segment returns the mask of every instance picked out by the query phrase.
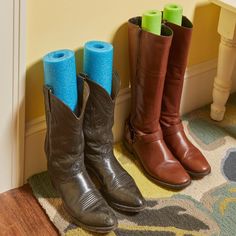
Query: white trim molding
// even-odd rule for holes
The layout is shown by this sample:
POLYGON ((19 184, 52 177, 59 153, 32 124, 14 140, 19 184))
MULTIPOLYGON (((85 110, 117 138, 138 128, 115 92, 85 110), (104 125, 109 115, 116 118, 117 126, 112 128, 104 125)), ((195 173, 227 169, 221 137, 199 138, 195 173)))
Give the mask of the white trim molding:
POLYGON ((14 137, 12 155, 12 184, 11 188, 19 187, 23 184, 24 180, 24 152, 25 130, 25 89, 26 67, 26 0, 14 0, 14 40, 13 51, 14 55, 13 70, 13 111, 14 133, 14 137))
MULTIPOLYGON (((197 108, 207 104, 212 101, 212 94, 213 82, 216 72, 217 60, 215 59, 210 61, 209 61, 196 65, 190 67, 186 70, 184 87, 183 96, 181 107, 181 113, 183 114, 197 108)), ((46 169, 46 160, 43 149, 46 127, 45 121, 45 117, 43 116, 31 121, 27 124, 26 129, 26 136, 25 175, 25 179, 38 172, 42 171, 46 169)), ((124 123, 129 114, 130 106, 130 88, 122 88, 118 96, 116 101, 115 114, 115 123, 113 129, 114 137, 114 141, 117 142, 121 140, 122 138, 124 127, 124 123)))
POLYGON ((185 78, 182 97, 181 104, 180 112, 181 114, 185 114, 191 111, 207 104, 211 102, 212 100, 212 93, 214 77, 215 77, 217 68, 217 59, 213 59, 199 64, 193 65, 189 67, 186 69, 185 78))
POLYGON ((204 62, 199 64, 193 65, 187 68, 185 74, 185 79, 190 79, 194 77, 195 76, 199 76, 199 75, 213 70, 214 71, 216 70, 217 64, 217 58, 215 58, 215 59, 204 62))
POLYGON ((1 153, 0 162, 1 160, 0 171, 0 193, 22 185, 24 181, 24 152, 25 130, 25 95, 26 51, 26 0, 4 0, 0 2, 1 12, 1 18, 0 29, 2 34, 1 37, 1 61, 0 65, 1 69, 1 101, 1 107, 0 130, 1 134, 0 139, 1 153))

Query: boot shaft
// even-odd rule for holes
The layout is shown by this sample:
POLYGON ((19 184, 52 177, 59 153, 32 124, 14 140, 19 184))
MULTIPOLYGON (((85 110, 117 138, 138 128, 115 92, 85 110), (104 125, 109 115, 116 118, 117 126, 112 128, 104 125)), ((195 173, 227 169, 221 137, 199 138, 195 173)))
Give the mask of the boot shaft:
POLYGON ((82 77, 78 77, 78 85, 81 103, 79 105, 79 116, 72 112, 70 108, 57 98, 48 87, 44 86, 45 111, 46 115, 47 129, 45 143, 45 151, 48 161, 48 167, 51 172, 55 173, 58 177, 62 178, 66 178, 74 173, 78 172, 78 168, 83 167, 83 157, 84 141, 82 129, 85 108, 89 94, 89 88, 86 82, 84 82, 82 77))
POLYGON ((139 46, 140 37, 142 30, 140 26, 141 24, 141 17, 135 17, 128 20, 128 42, 129 56, 129 60, 131 80, 131 86, 134 82, 133 81, 135 78, 136 74, 137 62, 138 58, 139 46))
POLYGON ((136 17, 129 20, 128 26, 129 34, 130 68, 131 66, 131 89, 132 93, 131 98, 131 123, 134 128, 146 133, 156 132, 159 128, 159 122, 161 106, 161 102, 166 71, 168 59, 169 51, 172 39, 172 30, 163 24, 161 35, 156 35, 141 29, 141 17, 136 17))
POLYGON ((92 154, 94 155, 98 155, 112 151, 113 145, 113 138, 112 129, 114 122, 114 114, 115 100, 117 96, 119 89, 120 85, 120 81, 118 75, 113 71, 112 86, 112 93, 110 97, 106 90, 99 85, 93 81, 88 79, 86 80, 89 85, 90 89, 90 95, 87 104, 85 112, 84 123, 83 127, 86 144, 85 149, 86 155, 92 154))
POLYGON ((176 124, 180 122, 179 115, 180 105, 183 86, 184 77, 191 40, 192 30, 193 24, 185 17, 183 17, 182 22, 182 26, 177 25, 167 22, 166 25, 170 27, 173 31, 173 38, 170 50, 167 70, 164 88, 162 104, 162 116, 161 120, 164 122, 176 124))

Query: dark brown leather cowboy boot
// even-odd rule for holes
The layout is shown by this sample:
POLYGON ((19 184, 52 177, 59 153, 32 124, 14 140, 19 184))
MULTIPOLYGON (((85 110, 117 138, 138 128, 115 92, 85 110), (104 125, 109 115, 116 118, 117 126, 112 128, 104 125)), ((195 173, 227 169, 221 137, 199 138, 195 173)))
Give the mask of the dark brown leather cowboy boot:
POLYGON ((159 122, 160 116, 162 95, 169 51, 172 39, 172 30, 163 25, 161 36, 152 34, 141 29, 141 17, 136 17, 129 20, 128 24, 129 42, 129 48, 131 72, 131 112, 130 117, 126 122, 124 142, 127 147, 141 162, 146 172, 147 176, 155 182, 164 186, 177 189, 185 187, 190 184, 191 179, 177 159, 176 160, 164 142, 159 122))
POLYGON ((52 183, 61 197, 65 208, 71 216, 76 224, 87 230, 98 232, 108 232, 115 229, 117 225, 117 221, 113 212, 104 200, 99 192, 95 187, 87 173, 84 164, 84 140, 82 128, 84 112, 89 93, 89 87, 85 81, 83 85, 83 78, 78 77, 78 86, 80 89, 79 94, 83 96, 80 97, 81 106, 79 106, 79 118, 63 103, 56 97, 52 93, 47 87, 44 87, 45 109, 46 113, 47 129, 45 144, 45 150, 48 162, 48 170, 52 183))
POLYGON ((85 162, 86 168, 90 170, 97 178, 101 185, 101 191, 109 204, 113 207, 120 210, 132 212, 138 212, 144 209, 145 205, 145 201, 131 176, 124 170, 118 162, 113 153, 113 139, 112 128, 114 121, 114 111, 115 101, 120 85, 120 81, 117 74, 113 73, 112 95, 110 96, 102 87, 91 80, 87 79, 90 89, 90 96, 86 108, 84 122, 85 150, 85 162))
POLYGON ((210 173, 211 168, 203 155, 188 139, 185 135, 179 113, 184 77, 187 61, 192 32, 192 23, 185 17, 183 17, 182 26, 180 26, 167 22, 166 25, 172 29, 174 33, 169 56, 167 71, 164 88, 162 104, 161 117, 160 121, 163 133, 164 139, 168 147, 181 163, 188 173, 195 177, 201 177, 210 173))

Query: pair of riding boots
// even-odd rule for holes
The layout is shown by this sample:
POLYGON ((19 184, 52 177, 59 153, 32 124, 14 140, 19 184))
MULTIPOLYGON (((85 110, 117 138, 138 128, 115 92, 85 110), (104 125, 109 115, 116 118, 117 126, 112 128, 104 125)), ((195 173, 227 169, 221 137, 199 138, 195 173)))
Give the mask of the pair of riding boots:
POLYGON ((188 139, 184 131, 179 112, 185 71, 186 67, 192 32, 192 24, 186 17, 182 17, 182 26, 167 22, 163 22, 161 30, 161 35, 156 35, 141 29, 141 17, 134 17, 129 20, 128 25, 129 49, 131 76, 131 112, 129 117, 126 122, 124 138, 124 144, 140 161, 144 169, 144 173, 153 181, 168 188, 180 189, 186 187, 192 182, 190 177, 197 178, 202 177, 210 173, 211 169, 207 161, 203 155, 188 139))

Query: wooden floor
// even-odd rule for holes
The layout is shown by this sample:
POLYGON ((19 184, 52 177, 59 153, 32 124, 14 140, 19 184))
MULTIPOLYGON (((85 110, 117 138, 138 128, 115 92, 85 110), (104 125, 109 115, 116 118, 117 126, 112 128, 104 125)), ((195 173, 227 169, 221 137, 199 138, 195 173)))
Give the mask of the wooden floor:
POLYGON ((7 192, 0 194, 0 236, 54 236, 59 235, 58 232, 48 218, 42 209, 37 201, 33 196, 29 185, 24 185, 23 187, 16 189, 11 190, 7 192))

